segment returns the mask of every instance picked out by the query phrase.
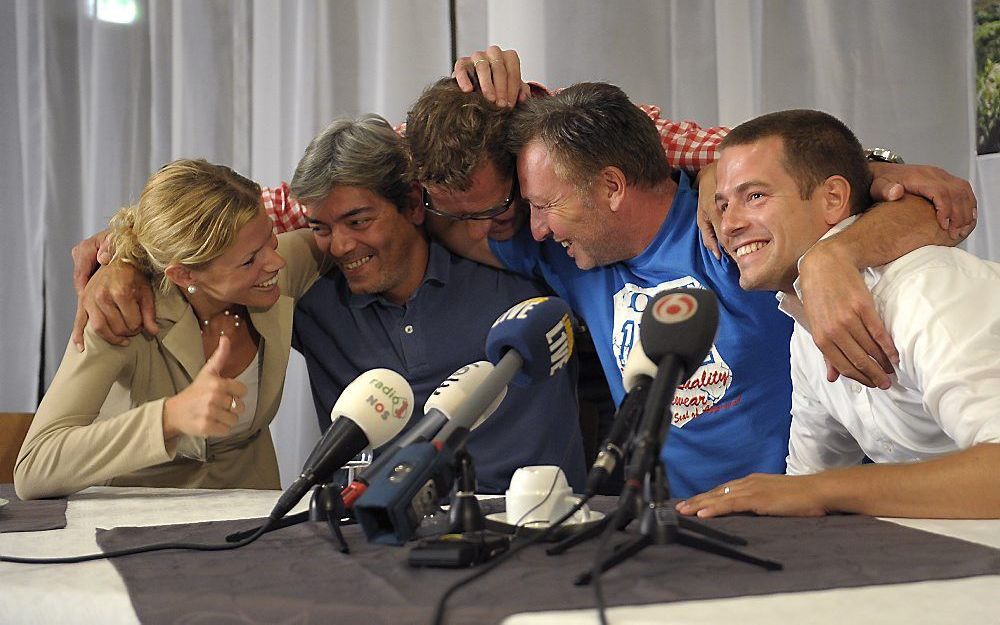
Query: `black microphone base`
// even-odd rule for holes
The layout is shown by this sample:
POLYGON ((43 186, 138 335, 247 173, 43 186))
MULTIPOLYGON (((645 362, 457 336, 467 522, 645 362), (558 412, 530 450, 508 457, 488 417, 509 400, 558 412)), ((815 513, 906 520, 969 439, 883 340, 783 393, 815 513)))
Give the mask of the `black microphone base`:
POLYGON ((462 533, 482 531, 485 527, 485 520, 478 501, 474 494, 459 493, 452 498, 449 511, 449 533, 462 533))
MULTIPOLYGON (((337 537, 342 552, 348 553, 348 548, 339 528, 346 525, 356 524, 356 520, 346 509, 340 496, 341 485, 333 483, 319 485, 313 488, 310 503, 309 510, 290 515, 265 523, 267 533, 309 521, 314 522, 326 522, 330 524, 331 532, 337 537)), ((239 542, 258 532, 261 526, 246 530, 232 533, 226 536, 226 542, 239 542)))
MULTIPOLYGON (((781 570, 784 566, 776 561, 764 558, 738 548, 733 545, 746 544, 745 539, 723 533, 683 518, 685 527, 681 528, 682 523, 658 520, 640 525, 642 534, 638 537, 615 546, 612 554, 600 564, 599 571, 603 573, 637 554, 650 545, 678 544, 755 565, 768 570, 781 570), (722 540, 711 537, 717 533, 726 538, 722 540)), ((587 585, 592 581, 592 571, 588 571, 577 576, 573 583, 578 586, 587 585)), ((656 515, 652 510, 650 516, 656 515)))
MULTIPOLYGON (((597 570, 602 573, 618 565, 651 545, 678 544, 748 563, 769 570, 782 570, 782 563, 761 557, 739 548, 748 544, 745 539, 707 526, 680 515, 666 499, 667 490, 665 468, 658 458, 654 462, 645 491, 645 496, 635 499, 628 497, 621 505, 629 506, 629 501, 635 501, 637 508, 626 508, 625 512, 637 509, 642 511, 638 514, 640 536, 616 545, 611 554, 598 565, 597 570)), ((593 570, 577 575, 573 585, 588 585, 592 580, 593 570)), ((631 518, 626 513, 622 518, 631 518)))

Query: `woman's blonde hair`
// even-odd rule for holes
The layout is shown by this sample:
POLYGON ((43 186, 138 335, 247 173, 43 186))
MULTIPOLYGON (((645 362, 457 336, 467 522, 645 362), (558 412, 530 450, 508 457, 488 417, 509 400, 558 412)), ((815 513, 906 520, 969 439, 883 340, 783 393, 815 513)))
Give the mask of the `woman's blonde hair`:
POLYGON ((203 160, 181 159, 169 163, 149 178, 137 204, 121 208, 110 222, 110 236, 115 250, 113 260, 131 264, 151 278, 160 277, 160 290, 168 291, 172 283, 164 275, 165 267, 176 263, 195 270, 216 258, 232 245, 239 230, 258 215, 262 205, 260 186, 225 166, 212 164, 203 160))

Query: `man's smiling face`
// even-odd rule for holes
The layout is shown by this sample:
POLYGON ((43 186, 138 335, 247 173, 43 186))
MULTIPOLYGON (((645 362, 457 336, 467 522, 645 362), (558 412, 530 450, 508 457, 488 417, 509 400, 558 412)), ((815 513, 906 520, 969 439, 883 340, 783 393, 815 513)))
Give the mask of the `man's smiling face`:
POLYGON ((573 184, 558 175, 557 166, 550 151, 541 141, 529 142, 518 155, 518 175, 521 182, 522 195, 529 204, 532 235, 536 240, 542 241, 550 237, 561 244, 580 269, 587 269, 607 265, 630 258, 629 246, 623 235, 611 223, 611 210, 598 194, 599 185, 584 196, 573 184))
POLYGON ((818 187, 809 199, 801 199, 798 185, 783 165, 784 144, 781 138, 772 136, 750 144, 732 146, 724 149, 718 163, 715 202, 722 215, 721 242, 739 266, 741 287, 747 290, 781 290, 791 293, 797 273, 797 261, 828 229, 820 202, 821 193, 818 187))
POLYGON ((319 247, 331 255, 343 273, 353 293, 381 294, 391 301, 402 303, 410 297, 420 283, 426 270, 427 243, 418 227, 422 220, 422 209, 410 208, 400 211, 392 202, 368 189, 351 186, 336 186, 324 199, 308 204, 309 222, 319 247))

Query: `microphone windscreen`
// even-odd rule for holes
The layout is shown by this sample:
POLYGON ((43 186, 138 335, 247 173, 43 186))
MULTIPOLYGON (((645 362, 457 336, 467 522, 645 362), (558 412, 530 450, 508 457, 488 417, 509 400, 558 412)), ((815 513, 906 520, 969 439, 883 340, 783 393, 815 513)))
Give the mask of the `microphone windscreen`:
POLYGON ((411 387, 401 375, 389 369, 380 368, 370 370, 361 374, 344 389, 331 411, 331 420, 335 421, 340 416, 351 420, 365 433, 371 447, 375 448, 382 445, 399 433, 412 415, 414 399, 411 387))
POLYGON ((713 292, 705 289, 679 288, 661 292, 651 299, 641 318, 640 338, 644 351, 651 361, 659 363, 666 354, 676 355, 684 365, 683 379, 689 379, 703 363, 711 348, 717 330, 719 314, 717 299, 713 292))
MULTIPOLYGON (((424 406, 425 415, 433 409, 437 409, 451 419, 458 409, 467 402, 472 392, 481 385, 494 368, 492 363, 485 361, 478 361, 461 367, 439 385, 429 397, 424 406)), ((494 413, 507 394, 506 385, 502 391, 479 417, 471 429, 475 429, 487 418, 494 413)))
POLYGON ((555 297, 537 297, 520 302, 501 315, 494 324, 487 337, 486 355, 495 365, 508 350, 515 350, 523 360, 523 365, 511 381, 522 386, 542 381, 551 376, 568 363, 573 352, 574 342, 570 309, 563 300, 555 297))
POLYGON ((626 393, 631 391, 642 378, 655 378, 657 370, 657 365, 651 361, 645 353, 640 336, 634 343, 629 352, 623 372, 623 386, 626 393))

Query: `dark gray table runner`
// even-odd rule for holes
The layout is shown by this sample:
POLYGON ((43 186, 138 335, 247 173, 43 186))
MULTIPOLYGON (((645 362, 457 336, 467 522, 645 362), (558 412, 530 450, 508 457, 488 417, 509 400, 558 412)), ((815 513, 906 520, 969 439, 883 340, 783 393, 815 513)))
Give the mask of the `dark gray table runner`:
MULTIPOLYGON (((369 545, 357 527, 344 528, 353 553, 340 555, 324 524, 309 523, 275 532, 240 550, 208 553, 166 552, 112 560, 126 583, 135 610, 143 623, 215 622, 272 623, 429 623, 435 602, 447 587, 472 570, 412 569, 405 563, 409 548, 369 545)), ((784 571, 766 572, 756 567, 678 545, 649 547, 634 559, 603 575, 605 593, 610 606, 743 596, 953 578, 1000 573, 1000 550, 859 516, 834 516, 815 519, 763 518, 744 516, 711 520, 711 525, 750 539, 753 551, 785 563, 784 571)), ((495 623, 518 612, 594 607, 592 589, 570 583, 577 573, 590 567, 595 547, 592 541, 558 557, 545 556, 544 546, 535 546, 455 594, 449 601, 446 623, 495 623)), ((231 531, 251 527, 255 523, 247 520, 98 531, 98 543, 106 550, 168 540, 216 542, 231 531)))
POLYGON ((24 532, 62 529, 66 527, 66 513, 67 502, 65 498, 60 499, 23 501, 17 497, 12 484, 0 484, 0 498, 10 500, 5 506, 0 507, 0 533, 11 532, 24 532))

